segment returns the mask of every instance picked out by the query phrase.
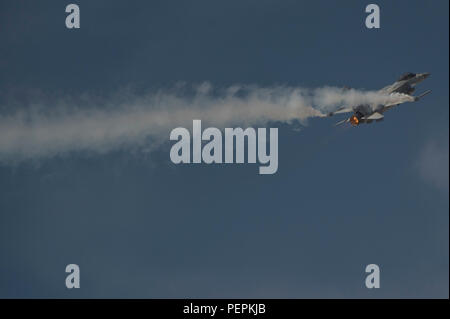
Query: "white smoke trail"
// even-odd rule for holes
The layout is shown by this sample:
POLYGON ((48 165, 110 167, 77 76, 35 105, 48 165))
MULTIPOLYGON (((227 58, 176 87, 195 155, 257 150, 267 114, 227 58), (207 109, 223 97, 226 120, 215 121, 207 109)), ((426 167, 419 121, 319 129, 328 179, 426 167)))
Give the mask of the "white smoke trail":
POLYGON ((331 110, 343 105, 355 105, 364 103, 375 104, 381 103, 390 97, 376 92, 368 92, 328 87, 313 90, 294 87, 282 87, 234 86, 224 89, 214 89, 208 82, 196 87, 194 94, 181 94, 176 90, 144 95, 133 95, 118 99, 121 102, 114 102, 115 98, 111 98, 103 108, 89 103, 77 106, 67 102, 54 105, 44 105, 34 102, 35 106, 7 115, 0 115, 0 162, 4 163, 43 158, 67 154, 71 152, 87 151, 101 153, 116 150, 136 148, 151 148, 167 141, 171 130, 177 126, 190 127, 193 119, 199 119, 207 125, 218 127, 267 125, 268 122, 287 122, 298 121, 303 124, 310 117, 323 116, 322 112, 331 110))

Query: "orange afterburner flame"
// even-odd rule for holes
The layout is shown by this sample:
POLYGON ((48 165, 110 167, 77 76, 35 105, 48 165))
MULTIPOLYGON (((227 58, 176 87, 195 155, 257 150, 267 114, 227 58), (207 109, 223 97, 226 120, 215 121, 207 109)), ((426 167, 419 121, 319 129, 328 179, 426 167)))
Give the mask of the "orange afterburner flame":
POLYGON ((354 115, 349 119, 351 120, 349 120, 352 125, 357 126, 359 124, 359 120, 357 116, 355 115, 354 115))

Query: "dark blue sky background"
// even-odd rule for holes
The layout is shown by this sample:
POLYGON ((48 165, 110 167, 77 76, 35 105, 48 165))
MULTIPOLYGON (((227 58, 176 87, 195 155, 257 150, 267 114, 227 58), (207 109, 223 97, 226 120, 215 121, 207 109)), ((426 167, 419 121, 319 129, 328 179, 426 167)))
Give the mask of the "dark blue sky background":
POLYGON ((433 73, 417 90, 433 89, 433 93, 419 102, 408 103, 386 113, 385 122, 349 129, 333 127, 338 118, 310 120, 308 126, 299 131, 286 124, 274 123, 279 129, 279 170, 274 176, 258 175, 257 165, 174 165, 169 160, 169 144, 148 155, 115 152, 104 155, 80 154, 12 166, 0 163, 0 297, 142 297, 149 298, 186 297, 338 297, 376 298, 387 297, 448 297, 449 247, 448 131, 449 125, 449 33, 448 1, 376 1, 381 9, 381 30, 369 30, 364 26, 366 1, 75 1, 81 8, 81 30, 65 29, 65 1, 0 1, 0 110, 7 113, 21 106, 22 99, 38 99, 42 95, 112 94, 125 87, 141 90, 171 87, 177 82, 198 83, 207 80, 220 87, 239 83, 266 86, 281 84, 306 87, 343 86, 375 90, 395 81, 404 71, 433 73), (381 288, 369 290, 364 286, 366 264, 377 263, 381 269, 381 288), (81 267, 81 288, 69 290, 65 288, 65 265, 75 263, 81 267))

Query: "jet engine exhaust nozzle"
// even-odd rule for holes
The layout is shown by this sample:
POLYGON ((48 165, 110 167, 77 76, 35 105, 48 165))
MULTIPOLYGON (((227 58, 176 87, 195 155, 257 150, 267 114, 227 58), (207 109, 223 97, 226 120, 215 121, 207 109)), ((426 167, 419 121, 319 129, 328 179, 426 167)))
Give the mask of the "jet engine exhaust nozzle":
POLYGON ((354 126, 358 126, 360 123, 360 118, 359 120, 358 116, 354 115, 352 115, 349 120, 350 123, 354 126))

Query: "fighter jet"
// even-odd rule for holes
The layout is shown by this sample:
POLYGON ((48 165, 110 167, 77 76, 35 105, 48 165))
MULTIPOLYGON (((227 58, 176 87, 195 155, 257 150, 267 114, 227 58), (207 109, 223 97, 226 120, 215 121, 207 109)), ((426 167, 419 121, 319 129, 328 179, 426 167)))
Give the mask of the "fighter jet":
MULTIPOLYGON (((378 122, 384 119, 383 113, 388 110, 403 103, 417 101, 424 96, 430 93, 432 90, 428 90, 417 96, 412 96, 416 85, 428 77, 429 77, 430 73, 420 73, 416 74, 408 72, 404 74, 394 83, 379 90, 380 96, 386 96, 386 102, 376 105, 364 104, 352 106, 345 106, 338 109, 337 111, 328 113, 327 116, 331 116, 342 113, 353 113, 353 115, 347 119, 346 119, 335 124, 338 125, 345 123, 350 123, 353 127, 363 123, 370 123, 374 121, 378 122)), ((350 88, 344 88, 347 90, 350 88)))

